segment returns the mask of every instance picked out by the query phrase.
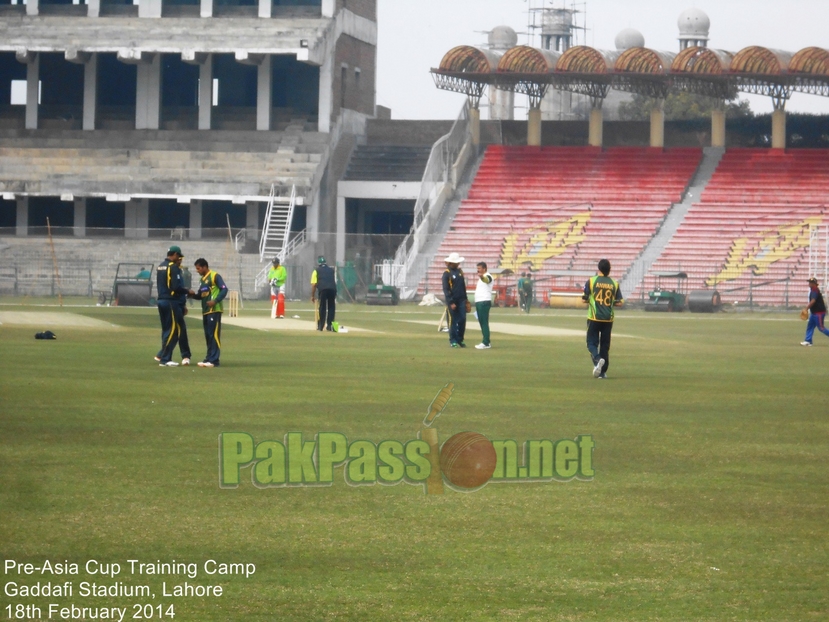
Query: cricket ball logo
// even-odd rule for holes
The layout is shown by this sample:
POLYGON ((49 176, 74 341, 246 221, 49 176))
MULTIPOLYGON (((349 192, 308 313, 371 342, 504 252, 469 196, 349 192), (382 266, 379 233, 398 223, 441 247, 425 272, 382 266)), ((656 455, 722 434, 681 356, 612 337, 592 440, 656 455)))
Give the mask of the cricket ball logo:
POLYGON ((458 433, 446 440, 442 447, 438 447, 438 433, 432 424, 446 407, 454 390, 454 383, 448 382, 438 393, 430 405, 419 437, 429 444, 431 472, 426 482, 426 494, 443 494, 443 479, 455 490, 470 491, 484 486, 491 478, 497 466, 497 454, 491 441, 483 435, 476 432, 467 431, 458 433))
POLYGON ((595 445, 591 435, 580 435, 573 439, 550 440, 546 439, 528 440, 522 443, 512 439, 492 440, 477 432, 465 431, 454 434, 441 444, 434 422, 446 408, 454 392, 454 383, 448 382, 437 394, 429 406, 417 438, 406 440, 388 439, 377 442, 363 439, 349 441, 346 435, 335 431, 318 432, 312 439, 297 430, 284 433, 283 440, 269 439, 255 441, 252 435, 244 432, 226 432, 219 435, 219 484, 221 488, 237 488, 241 482, 241 470, 250 468, 251 483, 259 488, 332 486, 336 469, 341 468, 346 483, 351 486, 408 484, 422 486, 425 494, 443 494, 445 486, 460 492, 476 491, 489 483, 524 483, 581 480, 591 480, 594 474, 592 456, 595 445))

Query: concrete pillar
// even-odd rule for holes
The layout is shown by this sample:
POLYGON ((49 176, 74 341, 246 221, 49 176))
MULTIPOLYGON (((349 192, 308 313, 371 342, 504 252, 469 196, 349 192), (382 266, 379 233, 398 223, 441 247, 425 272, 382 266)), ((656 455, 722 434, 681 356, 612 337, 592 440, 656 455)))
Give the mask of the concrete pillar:
POLYGON ((491 120, 514 120, 514 92, 490 87, 489 96, 490 108, 490 112, 489 116, 491 120))
POLYGON ((470 108, 469 113, 469 117, 470 131, 472 144, 476 147, 480 145, 480 110, 477 108, 470 108))
POLYGON ((273 0, 259 0, 258 7, 258 18, 271 18, 272 14, 273 0))
POLYGON ((189 225, 189 239, 201 239, 202 235, 202 219, 203 207, 202 200, 196 199, 192 199, 190 202, 189 225))
POLYGON ((307 206, 306 217, 306 235, 308 240, 315 243, 317 242, 319 237, 320 223, 319 194, 318 192, 312 204, 307 206))
POLYGON ((212 117, 213 83, 213 55, 209 54, 204 63, 200 65, 199 76, 199 99, 198 130, 210 130, 212 117))
POLYGON ((39 13, 39 0, 26 0, 26 12, 27 16, 37 16, 39 13))
POLYGON ((136 129, 159 129, 160 125, 161 97, 161 54, 153 54, 150 62, 137 64, 136 116, 136 129))
POLYGON ((602 147, 603 143, 603 113, 601 108, 592 108, 590 113, 588 142, 589 146, 602 147))
POLYGON ((540 107, 531 107, 528 113, 527 142, 527 146, 541 146, 541 111, 540 107))
POLYGON ((657 148, 664 148, 664 111, 661 105, 658 105, 653 108, 650 113, 650 146, 657 148))
POLYGON ((318 89, 319 93, 318 110, 318 131, 324 133, 328 133, 330 129, 331 116, 333 108, 333 64, 334 54, 328 54, 319 69, 319 80, 318 89))
POLYGON ((139 0, 139 18, 161 18, 162 0, 139 0))
POLYGON ((272 121, 272 83, 273 79, 272 68, 272 56, 267 54, 257 68, 257 122, 256 129, 262 131, 267 131, 271 129, 272 121))
POLYGON ((777 149, 786 149, 786 118, 785 109, 775 109, 772 114, 772 148, 777 149))
POLYGON ((149 199, 131 199, 125 203, 125 237, 144 239, 148 238, 149 218, 149 199))
POLYGON ((87 16, 96 18, 100 16, 100 0, 87 0, 88 9, 87 12, 87 16))
POLYGON ((260 203, 258 202, 250 201, 246 203, 246 234, 248 239, 253 240, 258 240, 259 238, 260 225, 259 220, 259 211, 260 203))
POLYGON ((86 237, 86 203, 87 201, 85 197, 74 197, 74 221, 73 234, 77 237, 86 237))
POLYGON ((28 196, 16 196, 16 236, 28 236, 29 205, 29 200, 28 196))
POLYGON ((84 85, 83 108, 83 130, 92 130, 96 129, 97 108, 97 88, 98 74, 97 70, 98 60, 98 53, 92 53, 89 60, 84 66, 84 85))
POLYGON ((39 65, 40 55, 35 53, 27 64, 27 93, 25 117, 25 129, 38 129, 39 87, 39 65))
POLYGON ((724 110, 713 109, 711 113, 711 146, 714 147, 725 148, 726 144, 726 116, 724 110))
POLYGON ((213 17, 213 0, 200 0, 200 17, 204 18, 213 17))
POLYGON ((337 263, 345 262, 346 250, 346 198, 338 195, 336 209, 336 249, 335 256, 337 263))

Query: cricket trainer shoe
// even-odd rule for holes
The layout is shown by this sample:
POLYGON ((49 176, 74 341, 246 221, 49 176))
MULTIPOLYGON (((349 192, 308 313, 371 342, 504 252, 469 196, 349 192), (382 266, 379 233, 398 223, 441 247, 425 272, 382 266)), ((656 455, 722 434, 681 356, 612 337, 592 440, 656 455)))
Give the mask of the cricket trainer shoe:
POLYGON ((485 349, 490 349, 492 345, 481 343, 477 345, 476 344, 475 348, 480 350, 485 349))
POLYGON ((602 374, 602 369, 605 363, 605 359, 600 358, 594 367, 593 372, 593 378, 599 378, 602 374))
POLYGON ((188 366, 192 363, 191 362, 190 358, 183 358, 181 364, 183 366, 188 366))
POLYGON ((813 345, 812 343, 807 341, 804 341, 799 344, 802 346, 810 347, 813 345))
POLYGON ((164 367, 174 367, 179 366, 179 363, 178 363, 174 361, 169 361, 165 363, 160 363, 159 366, 164 367))
POLYGON ((197 365, 200 367, 204 367, 211 368, 216 366, 213 363, 209 362, 199 362, 197 365))

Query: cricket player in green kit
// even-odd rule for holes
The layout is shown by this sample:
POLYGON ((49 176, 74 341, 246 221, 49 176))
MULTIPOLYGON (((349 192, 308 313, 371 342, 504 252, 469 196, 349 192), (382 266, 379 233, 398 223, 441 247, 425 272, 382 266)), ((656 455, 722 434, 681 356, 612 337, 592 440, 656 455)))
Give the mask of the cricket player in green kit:
POLYGON ((198 367, 216 367, 220 366, 221 334, 222 300, 226 297, 228 290, 221 276, 215 271, 209 269, 208 261, 200 257, 195 263, 196 269, 201 278, 196 297, 201 300, 203 317, 203 324, 207 347, 207 352, 204 361, 198 363, 198 367))
POLYGON ((605 379, 609 364, 609 353, 614 316, 614 311, 613 307, 622 305, 624 301, 618 282, 608 276, 612 267, 607 259, 601 259, 598 263, 598 274, 590 278, 584 286, 583 299, 589 306, 588 310, 587 331, 586 341, 593 363, 593 377, 599 379, 605 379))

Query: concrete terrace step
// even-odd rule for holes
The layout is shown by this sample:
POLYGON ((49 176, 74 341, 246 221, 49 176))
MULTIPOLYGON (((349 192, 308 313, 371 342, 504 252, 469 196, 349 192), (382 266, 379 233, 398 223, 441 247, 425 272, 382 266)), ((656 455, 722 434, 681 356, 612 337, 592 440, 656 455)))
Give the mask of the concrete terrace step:
POLYGON ((319 162, 320 154, 273 153, 223 152, 165 151, 121 149, 92 150, 88 149, 13 149, 0 147, 0 161, 10 162, 28 160, 35 160, 41 162, 53 162, 85 160, 97 160, 110 163, 114 161, 155 163, 164 164, 182 162, 221 163, 226 164, 245 163, 269 165, 281 163, 289 164, 294 163, 319 162))
POLYGON ((384 145, 359 145, 352 154, 344 178, 346 180, 387 181, 421 181, 432 147, 424 146, 384 145))
MULTIPOLYGON (((58 149, 141 149, 154 150, 219 152, 276 152, 286 135, 282 132, 271 131, 187 130, 129 130, 125 131, 105 130, 84 131, 76 130, 22 130, 6 129, 0 131, 0 146, 7 148, 58 149)), ((321 153, 328 144, 328 134, 304 131, 298 134, 300 140, 296 144, 296 152, 321 153)))
POLYGON ((169 178, 184 181, 190 178, 210 177, 216 179, 234 179, 245 178, 263 180, 275 175, 304 177, 313 175, 317 166, 313 163, 300 164, 290 167, 251 167, 242 163, 234 166, 151 166, 147 164, 114 166, 106 166, 80 161, 73 164, 58 165, 47 162, 23 162, 12 165, 0 162, 0 179, 45 179, 59 175, 74 175, 91 179, 103 179, 110 175, 127 180, 143 177, 169 178))
POLYGON ((166 53, 179 53, 186 50, 233 54, 238 50, 254 50, 265 53, 276 53, 300 48, 300 40, 307 40, 311 46, 323 39, 332 20, 328 18, 293 17, 273 19, 173 17, 158 19, 129 19, 103 16, 95 19, 64 16, 10 16, 0 21, 0 51, 14 51, 18 49, 29 49, 63 51, 69 41, 74 49, 93 52, 115 52, 122 49, 139 47, 143 50, 166 53))

